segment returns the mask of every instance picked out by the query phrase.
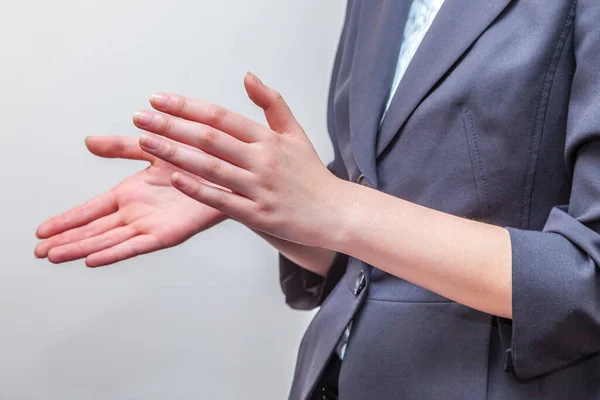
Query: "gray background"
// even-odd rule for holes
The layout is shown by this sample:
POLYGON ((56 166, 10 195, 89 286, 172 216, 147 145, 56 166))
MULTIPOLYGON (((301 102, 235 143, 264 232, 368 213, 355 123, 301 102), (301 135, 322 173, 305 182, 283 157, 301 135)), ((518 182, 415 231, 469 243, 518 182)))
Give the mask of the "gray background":
POLYGON ((242 83, 245 70, 251 70, 285 95, 325 162, 332 158, 325 122, 327 86, 344 10, 344 0, 221 0, 215 1, 69 0, 47 1, 0 0, 0 119, 1 123, 0 168, 0 399, 282 399, 287 395, 299 342, 311 314, 288 310, 278 287, 276 253, 249 230, 229 221, 176 248, 96 270, 86 269, 81 261, 56 266, 34 258, 35 228, 43 220, 80 203, 109 188, 146 165, 138 162, 96 159, 83 146, 85 135, 139 134, 130 122, 132 112, 147 105, 147 96, 156 91, 170 91, 219 103, 263 122, 262 114, 246 98, 242 83))

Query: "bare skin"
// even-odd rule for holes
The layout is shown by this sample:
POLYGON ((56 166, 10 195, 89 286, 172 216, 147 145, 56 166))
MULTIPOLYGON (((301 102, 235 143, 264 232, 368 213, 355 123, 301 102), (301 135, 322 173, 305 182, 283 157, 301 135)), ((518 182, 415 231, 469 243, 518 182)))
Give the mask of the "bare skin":
POLYGON ((152 166, 157 173, 142 172, 129 178, 110 192, 44 224, 38 230, 38 236, 47 239, 38 245, 36 255, 58 262, 85 257, 89 266, 105 265, 140 254, 175 245, 230 216, 259 233, 294 261, 324 276, 335 253, 340 252, 360 259, 380 269, 470 307, 509 319, 512 315, 511 246, 508 231, 504 228, 469 220, 417 205, 369 188, 338 179, 322 163, 305 133, 280 95, 249 73, 244 82, 250 99, 264 110, 269 127, 264 126, 222 107, 172 94, 156 94, 150 99, 154 110, 138 111, 134 116, 135 125, 147 132, 138 139, 143 152, 153 155, 152 166), (153 179, 161 184, 150 184, 153 179))

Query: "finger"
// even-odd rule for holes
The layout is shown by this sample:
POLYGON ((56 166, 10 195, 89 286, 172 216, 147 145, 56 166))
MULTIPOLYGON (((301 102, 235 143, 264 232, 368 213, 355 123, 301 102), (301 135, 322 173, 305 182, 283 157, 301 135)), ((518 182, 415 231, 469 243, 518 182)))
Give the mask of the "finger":
POLYGON ((100 157, 107 158, 119 158, 152 162, 155 158, 141 149, 137 137, 117 136, 88 136, 85 142, 87 147, 90 152, 100 157))
MULTIPOLYGON (((197 122, 208 125, 221 131, 233 136, 241 141, 249 143, 258 141, 269 132, 264 126, 241 115, 220 106, 172 94, 160 93, 151 96, 150 103, 156 110, 191 121, 197 122)), ((143 129, 145 127, 137 125, 143 129)))
POLYGON ((140 255, 156 251, 162 248, 160 243, 153 235, 139 235, 109 248, 87 256, 85 262, 88 267, 93 268, 113 264, 140 255))
POLYGON ((244 195, 251 195, 253 186, 254 175, 250 172, 213 156, 188 149, 172 142, 167 141, 158 136, 150 134, 145 134, 140 137, 140 145, 147 151, 153 154, 161 159, 208 181, 227 188, 244 195))
POLYGON ((180 173, 175 172, 171 177, 171 181, 174 187, 188 196, 235 219, 242 221, 246 220, 252 215, 255 208, 255 203, 249 199, 202 183, 180 173))
POLYGON ((301 127, 295 118, 289 107, 283 98, 278 92, 262 83, 262 81, 252 73, 248 72, 245 77, 244 82, 245 88, 250 99, 258 106, 264 110, 265 116, 270 127, 275 131, 281 133, 285 133, 302 131, 301 127))
POLYGON ((247 144, 210 126, 178 118, 165 114, 149 111, 139 111, 134 114, 134 120, 138 126, 144 126, 144 130, 152 132, 181 143, 200 149, 217 157, 244 168, 250 166, 245 156, 248 153, 247 144))
POLYGON ((131 226, 125 226, 116 228, 110 231, 94 237, 54 248, 49 251, 47 259, 53 263, 61 263, 76 260, 111 247, 126 241, 135 236, 136 232, 131 226))
POLYGON ((106 192, 83 204, 50 219, 39 226, 36 232, 37 237, 41 239, 45 239, 70 229, 76 228, 83 225, 117 211, 118 206, 112 192, 106 192))
POLYGON ((120 226, 121 222, 120 216, 116 212, 107 216, 91 222, 87 225, 66 231, 53 236, 43 241, 36 246, 35 253, 36 257, 41 258, 47 257, 49 251, 53 248, 80 241, 102 234, 120 226))

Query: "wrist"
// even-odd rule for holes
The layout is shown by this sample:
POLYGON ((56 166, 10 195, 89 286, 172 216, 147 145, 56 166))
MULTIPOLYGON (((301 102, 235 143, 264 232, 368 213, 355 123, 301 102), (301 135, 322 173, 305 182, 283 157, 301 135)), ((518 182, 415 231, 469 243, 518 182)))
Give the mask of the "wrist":
POLYGON ((336 190, 336 196, 333 196, 334 202, 333 211, 330 216, 326 231, 329 233, 323 239, 323 243, 322 247, 344 254, 350 254, 353 246, 356 242, 358 229, 361 224, 362 216, 365 210, 361 206, 364 187, 345 180, 338 179, 336 190))
POLYGON ((201 213, 193 216, 196 222, 194 222, 194 235, 198 234, 219 224, 230 218, 227 215, 219 211, 213 209, 209 209, 210 214, 201 213))

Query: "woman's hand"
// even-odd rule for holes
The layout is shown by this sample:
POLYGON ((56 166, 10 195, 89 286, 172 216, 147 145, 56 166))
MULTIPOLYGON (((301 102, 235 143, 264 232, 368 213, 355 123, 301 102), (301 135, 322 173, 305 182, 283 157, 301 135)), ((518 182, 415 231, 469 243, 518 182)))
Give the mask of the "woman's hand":
POLYGON ((109 158, 123 158, 148 161, 152 164, 146 169, 131 176, 109 191, 42 224, 37 231, 37 236, 43 240, 35 249, 36 257, 47 257, 53 264, 85 258, 87 266, 94 267, 110 264, 143 254, 178 245, 192 236, 217 224, 227 218, 221 212, 189 198, 172 187, 170 180, 171 174, 178 172, 183 175, 181 170, 143 151, 139 146, 137 137, 91 137, 86 140, 86 145, 91 152, 99 156, 109 158))
POLYGON ((173 140, 149 134, 140 137, 140 144, 144 150, 190 173, 229 190, 223 190, 209 185, 197 178, 180 172, 173 173, 170 178, 175 187, 192 198, 220 211, 250 227, 290 241, 311 246, 322 246, 335 232, 335 228, 341 221, 342 180, 335 177, 320 160, 310 141, 279 94, 264 85, 252 73, 245 77, 245 86, 251 100, 264 110, 270 129, 233 112, 217 106, 171 94, 152 95, 151 105, 160 112, 141 111, 134 114, 134 123, 140 128, 173 140))

